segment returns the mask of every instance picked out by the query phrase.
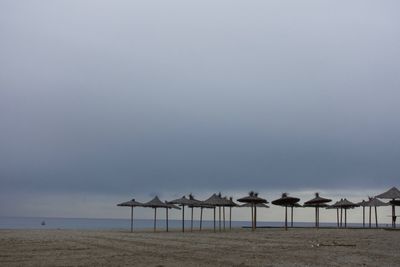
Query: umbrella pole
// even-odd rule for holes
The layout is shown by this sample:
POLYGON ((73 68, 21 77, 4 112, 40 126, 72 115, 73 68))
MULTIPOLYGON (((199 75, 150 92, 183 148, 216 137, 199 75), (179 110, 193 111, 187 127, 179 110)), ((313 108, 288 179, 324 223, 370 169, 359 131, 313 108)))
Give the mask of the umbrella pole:
POLYGON ((193 230, 193 207, 191 207, 191 233, 193 230))
POLYGON ((378 224, 377 211, 377 206, 375 206, 375 216, 376 228, 378 228, 378 224))
POLYGON ((395 228, 396 228, 396 217, 395 210, 395 206, 393 203, 392 208, 392 227, 395 228))
POLYGON ((346 208, 344 209, 345 213, 345 228, 347 228, 347 209, 346 208))
POLYGON ((221 231, 221 207, 220 205, 218 210, 219 222, 219 231, 221 231))
POLYGON ((186 206, 182 205, 182 232, 186 231, 185 230, 184 219, 184 207, 186 206))
POLYGON ((340 228, 339 219, 339 208, 335 209, 337 210, 337 228, 340 228))
POLYGON ((363 206, 363 228, 365 228, 365 206, 363 206))
POLYGON ((257 226, 257 207, 255 204, 254 209, 254 230, 256 230, 257 226))
POLYGON ((201 232, 202 228, 202 221, 203 211, 203 207, 201 207, 200 218, 200 224, 199 229, 201 232))
POLYGON ((340 228, 342 228, 343 224, 343 209, 341 206, 340 211, 340 228))
POLYGON ((216 232, 216 208, 214 205, 214 232, 216 232))
POLYGON ((371 211, 372 207, 370 205, 369 207, 369 228, 371 228, 371 211))
POLYGON ((317 228, 318 227, 317 220, 317 205, 315 208, 315 227, 317 228))
POLYGON ((285 230, 287 230, 287 206, 285 206, 285 230))
POLYGON ((225 211, 225 206, 223 206, 223 228, 224 232, 226 228, 226 224, 225 211))
POLYGON ((232 228, 232 208, 230 205, 230 217, 229 215, 230 220, 229 225, 230 231, 232 228))
POLYGON ((154 208, 154 232, 156 232, 156 214, 157 208, 154 208))
POLYGON ((292 205, 291 207, 291 228, 293 228, 293 211, 294 207, 292 205))
POLYGON ((168 218, 168 208, 166 208, 166 232, 170 231, 169 230, 169 228, 168 221, 169 221, 168 218))
POLYGON ((133 232, 133 206, 131 206, 131 232, 133 232))
POLYGON ((251 222, 252 230, 254 230, 254 209, 253 205, 255 204, 252 204, 251 207, 251 222))

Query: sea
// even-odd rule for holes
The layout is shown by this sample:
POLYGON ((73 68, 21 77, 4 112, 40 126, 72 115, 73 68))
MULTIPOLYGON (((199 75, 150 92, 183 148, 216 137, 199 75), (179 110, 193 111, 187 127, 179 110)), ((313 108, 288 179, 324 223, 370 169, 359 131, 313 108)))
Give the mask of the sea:
MULTIPOLYGON (((130 230, 130 219, 125 219, 75 218, 62 218, 40 217, 0 217, 0 229, 65 229, 86 230, 90 229, 95 230, 130 230)), ((134 219, 134 228, 138 230, 153 229, 154 221, 151 219, 134 219)), ((257 221, 257 227, 283 227, 285 222, 275 222, 257 221)), ((251 221, 232 221, 232 227, 236 228, 245 227, 251 227, 251 221)), ((169 229, 181 229, 182 225, 181 220, 177 220, 169 219, 169 229)), ((314 222, 294 222, 294 227, 314 227, 314 222)), ((157 229, 165 229, 166 225, 165 219, 157 219, 157 229)), ((204 229, 213 227, 213 221, 205 220, 202 225, 204 229)), ((337 227, 336 223, 320 223, 320 227, 337 227)), ((358 223, 348 223, 347 226, 351 228, 357 228, 362 227, 362 224, 358 223)), ((194 229, 199 229, 199 220, 194 220, 193 225, 194 229)), ((185 220, 185 228, 189 229, 191 225, 190 220, 185 220)), ((229 229, 229 221, 225 221, 225 227, 229 229)), ((387 227, 387 224, 380 224, 379 227, 387 227)), ((217 220, 216 224, 218 229, 219 225, 217 220)), ((223 228, 223 223, 221 223, 221 227, 223 228)), ((375 223, 371 226, 374 227, 375 223)))

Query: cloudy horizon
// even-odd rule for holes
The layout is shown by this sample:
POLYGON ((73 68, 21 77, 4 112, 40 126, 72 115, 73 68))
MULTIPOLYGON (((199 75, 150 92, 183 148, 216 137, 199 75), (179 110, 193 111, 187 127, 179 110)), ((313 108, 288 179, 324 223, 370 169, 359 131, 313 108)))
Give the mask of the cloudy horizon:
MULTIPOLYGON (((192 192, 202 197, 215 192, 242 194, 254 190, 264 193, 269 200, 283 192, 299 194, 307 200, 313 196, 310 192, 321 191, 332 197, 346 197, 355 200, 379 193, 399 184, 400 164, 400 66, 400 19, 397 13, 400 4, 395 1, 256 1, 251 3, 239 1, 164 2, 100 1, 6 1, 0 3, 0 216, 23 216, 28 213, 55 216, 63 214, 73 217, 122 217, 126 212, 114 208, 115 204, 136 196, 145 200, 157 194, 167 198, 192 192), (69 206, 68 199, 82 206, 74 211, 69 206)), ((271 218, 278 218, 280 213, 274 211, 271 218)))

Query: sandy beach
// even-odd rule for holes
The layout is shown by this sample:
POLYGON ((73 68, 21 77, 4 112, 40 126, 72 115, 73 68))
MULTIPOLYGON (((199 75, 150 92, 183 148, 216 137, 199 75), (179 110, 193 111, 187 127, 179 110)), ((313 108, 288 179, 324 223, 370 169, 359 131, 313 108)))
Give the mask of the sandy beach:
POLYGON ((373 230, 301 229, 293 229, 286 231, 279 229, 258 229, 255 233, 245 229, 236 229, 231 232, 215 233, 211 232, 191 233, 171 232, 167 233, 163 232, 154 233, 145 231, 132 234, 124 231, 89 231, 67 230, 0 230, 0 266, 150 266, 325 266, 400 266, 400 231, 373 230))

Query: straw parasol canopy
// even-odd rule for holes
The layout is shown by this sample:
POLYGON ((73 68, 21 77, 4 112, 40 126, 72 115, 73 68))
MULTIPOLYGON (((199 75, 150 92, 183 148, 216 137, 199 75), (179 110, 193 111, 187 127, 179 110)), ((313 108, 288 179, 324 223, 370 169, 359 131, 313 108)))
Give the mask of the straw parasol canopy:
POLYGON ((143 203, 141 203, 134 200, 136 199, 132 199, 132 200, 118 204, 117 205, 117 206, 124 207, 131 207, 131 232, 133 232, 133 208, 136 207, 143 207, 143 203))
MULTIPOLYGON (((263 203, 259 203, 257 204, 254 205, 260 208, 270 208, 269 206, 263 203)), ((243 204, 238 207, 253 207, 253 204, 249 203, 245 203, 247 204, 243 204)))
POLYGON ((400 206, 400 200, 392 200, 389 202, 391 205, 400 206))
POLYGON ((275 200, 271 202, 272 204, 285 207, 285 230, 287 230, 287 208, 288 206, 291 207, 292 211, 292 224, 291 224, 293 227, 293 207, 296 203, 300 201, 300 199, 295 197, 289 197, 287 193, 283 193, 281 197, 281 198, 275 200))
POLYGON ((326 204, 332 201, 331 199, 324 198, 319 196, 319 192, 315 193, 315 197, 312 199, 304 203, 304 207, 315 207, 315 225, 318 229, 319 225, 319 208, 321 207, 325 207, 329 206, 326 204))
POLYGON ((376 207, 385 206, 389 206, 390 204, 391 203, 386 203, 381 201, 375 197, 373 198, 371 198, 367 203, 368 206, 376 207))
MULTIPOLYGON (((392 187, 392 188, 385 192, 381 194, 376 196, 376 198, 385 199, 389 199, 393 200, 400 199, 400 192, 396 187, 392 187)), ((395 206, 397 205, 392 204, 392 227, 395 228, 396 228, 396 217, 395 206)))
POLYGON ((258 193, 254 192, 255 191, 250 191, 248 196, 238 199, 237 201, 244 203, 250 203, 254 204, 263 203, 267 203, 269 202, 265 199, 258 197, 258 193))
POLYGON ((345 198, 341 200, 340 203, 340 207, 344 208, 345 209, 353 208, 358 207, 358 204, 351 202, 345 198))
POLYGON ((381 194, 376 196, 377 198, 384 199, 400 199, 400 189, 399 191, 396 187, 392 187, 392 188, 385 192, 381 194))
MULTIPOLYGON (((143 204, 144 207, 150 207, 154 209, 154 232, 156 231, 157 209, 158 208, 166 208, 167 210, 171 208, 170 204, 165 203, 161 201, 158 197, 159 196, 155 196, 152 200, 148 202, 143 204)), ((167 230, 168 232, 168 227, 167 230)))
POLYGON ((248 196, 238 199, 237 201, 244 203, 248 203, 252 205, 252 230, 254 231, 256 228, 256 220, 257 213, 256 212, 257 204, 263 203, 267 204, 268 202, 267 200, 262 198, 258 197, 258 193, 253 192, 255 191, 250 191, 248 196), (254 209, 254 213, 253 211, 254 209))
POLYGON ((181 197, 181 198, 170 201, 168 203, 172 204, 176 204, 182 206, 182 232, 186 231, 185 230, 184 219, 184 207, 193 204, 193 201, 192 201, 184 196, 181 197))
POLYGON ((229 206, 232 207, 238 207, 239 205, 233 201, 233 197, 229 197, 228 202, 229 200, 229 206))

